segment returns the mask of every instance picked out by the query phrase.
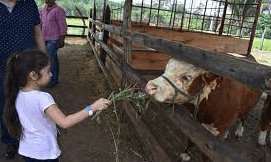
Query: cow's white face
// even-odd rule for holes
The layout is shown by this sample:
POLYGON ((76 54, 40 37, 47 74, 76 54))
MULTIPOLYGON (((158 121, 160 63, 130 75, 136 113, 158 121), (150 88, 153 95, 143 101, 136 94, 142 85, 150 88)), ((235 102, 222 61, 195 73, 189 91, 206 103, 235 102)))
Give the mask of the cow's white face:
MULTIPOLYGON (((169 79, 178 89, 189 95, 191 95, 191 89, 190 87, 197 78, 207 72, 200 68, 198 68, 191 64, 171 58, 167 64, 166 69, 163 75, 169 79)), ((154 97, 157 101, 171 103, 175 94, 175 89, 161 76, 157 78, 148 82, 145 88, 146 92, 150 95, 154 97)), ((186 102, 189 98, 189 97, 182 95, 178 94, 175 100, 177 102, 182 103, 186 102)))

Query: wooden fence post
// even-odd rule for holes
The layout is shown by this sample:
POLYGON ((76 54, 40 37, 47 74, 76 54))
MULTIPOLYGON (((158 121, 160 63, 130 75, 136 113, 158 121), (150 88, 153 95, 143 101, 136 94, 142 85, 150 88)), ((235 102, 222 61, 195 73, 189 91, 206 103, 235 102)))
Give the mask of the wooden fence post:
MULTIPOLYGON (((110 24, 110 20, 111 14, 109 5, 107 5, 103 16, 104 24, 110 24)), ((103 48, 101 48, 100 55, 101 60, 105 65, 106 57, 107 53, 106 52, 103 48)), ((105 30, 103 30, 103 40, 102 40, 106 45, 107 43, 107 41, 109 37, 109 31, 105 30)))
POLYGON ((256 30, 257 22, 258 22, 258 18, 260 14, 260 10, 262 2, 262 0, 259 0, 258 3, 256 11, 254 20, 252 29, 250 37, 249 46, 248 45, 247 55, 250 55, 252 47, 255 34, 256 30))
MULTIPOLYGON (((93 30, 92 27, 92 22, 93 21, 89 20, 89 30, 93 30)), ((92 9, 90 9, 89 18, 92 19, 92 9)), ((88 32, 87 36, 90 38, 91 38, 91 32, 88 32)))
POLYGON ((226 0, 225 3, 223 14, 221 24, 219 28, 219 34, 217 34, 221 36, 223 33, 224 26, 226 17, 227 10, 228 4, 228 0, 226 0))
MULTIPOLYGON (((92 17, 94 21, 95 19, 96 21, 96 5, 94 0, 94 2, 93 15, 92 17)), ((93 22, 92 26, 92 30, 94 35, 96 32, 96 26, 93 22)), ((92 43, 95 47, 95 39, 94 40, 93 38, 92 43)))
MULTIPOLYGON (((123 30, 123 34, 125 35, 130 32, 131 32, 132 25, 131 24, 131 18, 132 6, 133 0, 126 0, 124 5, 123 22, 123 27, 122 25, 123 30)), ((124 53, 124 57, 122 63, 122 65, 126 63, 130 63, 131 61, 131 40, 127 39, 128 38, 123 37, 123 43, 124 53)), ((123 86, 121 87, 125 87, 127 82, 127 78, 125 74, 123 74, 122 81, 121 85, 123 86)))

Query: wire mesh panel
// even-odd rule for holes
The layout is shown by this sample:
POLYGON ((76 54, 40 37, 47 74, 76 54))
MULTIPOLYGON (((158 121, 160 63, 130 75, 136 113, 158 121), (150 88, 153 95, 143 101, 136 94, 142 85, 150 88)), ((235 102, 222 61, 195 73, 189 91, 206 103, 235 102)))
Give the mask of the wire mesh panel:
MULTIPOLYGON (((250 37, 255 17, 257 6, 260 0, 133 0, 132 21, 140 22, 141 25, 145 25, 163 27, 168 27, 174 29, 193 31, 217 34, 220 35, 228 35, 238 37, 250 37)), ((112 9, 112 20, 122 20, 122 14, 123 10, 124 0, 119 1, 115 0, 109 0, 108 3, 112 9)))
POLYGON ((250 34, 252 30, 253 22, 254 24, 255 15, 258 3, 252 3, 254 2, 249 3, 249 0, 248 0, 244 2, 240 0, 235 0, 231 3, 228 3, 228 9, 226 14, 223 32, 227 34, 228 35, 230 35, 242 37, 250 36, 250 34))
POLYGON ((111 19, 114 20, 122 20, 123 18, 123 11, 125 0, 109 0, 108 3, 111 9, 111 16, 112 14, 111 18, 112 17, 111 19))

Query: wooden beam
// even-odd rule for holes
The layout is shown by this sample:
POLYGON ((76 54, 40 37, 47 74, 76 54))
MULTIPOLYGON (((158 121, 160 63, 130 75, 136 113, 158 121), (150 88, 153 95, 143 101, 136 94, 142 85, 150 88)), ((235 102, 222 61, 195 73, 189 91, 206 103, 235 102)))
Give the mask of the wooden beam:
MULTIPOLYGON (((245 56, 247 53, 247 49, 243 47, 247 47, 249 43, 249 39, 243 39, 226 36, 218 36, 212 33, 193 32, 185 31, 183 30, 182 32, 170 29, 163 27, 163 28, 148 26, 150 27, 143 27, 133 26, 133 32, 145 33, 151 36, 158 37, 181 43, 187 45, 211 51, 218 53, 218 52, 227 53, 233 53, 243 55, 245 56)), ((133 41, 132 44, 135 44, 136 41, 133 41)), ((141 46, 143 46, 142 43, 141 46)))
MULTIPOLYGON (((110 22, 111 15, 110 10, 110 9, 109 5, 106 5, 106 2, 106 1, 103 2, 105 3, 103 4, 107 6, 106 7, 104 10, 103 19, 103 23, 105 24, 109 24, 110 22)), ((103 36, 102 41, 105 43, 103 44, 107 44, 107 43, 109 36, 109 32, 107 30, 103 30, 99 32, 103 32, 103 36)), ((106 57, 107 53, 106 52, 103 47, 102 49, 101 47, 100 52, 100 56, 101 60, 105 65, 106 57)))
MULTIPOLYGON (((98 39, 96 35, 93 35, 94 33, 92 32, 93 38, 96 42, 100 44, 102 48, 106 51, 108 55, 111 59, 116 65, 125 75, 128 79, 129 80, 134 81, 132 82, 136 83, 142 87, 144 87, 146 85, 146 81, 143 81, 141 78, 139 73, 138 73, 134 70, 126 63, 125 62, 122 66, 119 62, 120 62, 118 57, 117 56, 112 50, 111 48, 107 46, 104 42, 98 39), (122 67, 124 68, 121 68, 122 67)), ((112 79, 107 75, 108 73, 105 67, 102 67, 103 71, 105 71, 107 79, 108 78, 109 78, 108 80, 112 79)), ((98 63, 99 63, 100 67, 101 60, 99 60, 98 63), (100 64, 99 62, 100 61, 100 64)), ((112 85, 112 87, 113 87, 115 88, 116 87, 112 85)), ((94 49, 94 46, 91 47, 94 49)), ((90 41, 89 37, 88 40, 90 41)))
POLYGON ((114 53, 115 51, 117 55, 118 53, 118 57, 119 56, 123 57, 124 54, 123 49, 115 44, 111 43, 113 44, 109 44, 112 46, 114 53))
POLYGON ((259 0, 258 3, 255 14, 255 16, 252 29, 251 33, 250 38, 248 49, 247 52, 248 50, 247 54, 249 55, 251 52, 252 47, 254 38, 255 36, 256 29, 259 15, 260 15, 260 10, 262 2, 262 0, 259 0))
POLYGON ((82 35, 70 34, 66 34, 67 37, 79 37, 83 38, 88 37, 86 35, 82 35))
POLYGON ((99 21, 92 18, 91 17, 89 21, 93 22, 92 23, 97 25, 110 32, 114 33, 119 36, 123 36, 123 30, 119 27, 118 27, 111 25, 105 24, 99 21))
POLYGON ((186 4, 186 0, 184 0, 184 5, 182 13, 181 22, 180 30, 183 30, 184 19, 185 13, 186 7, 185 9, 186 4))
POLYGON ((221 25, 219 29, 219 35, 222 35, 223 33, 223 32, 225 21, 227 10, 228 4, 228 0, 226 0, 225 3, 222 17, 221 25))
POLYGON ((168 61, 171 58, 167 55, 162 53, 151 51, 152 52, 144 51, 133 51, 132 54, 132 60, 129 64, 134 68, 132 69, 141 70, 146 70, 144 69, 151 70, 165 70, 166 65, 168 61))
POLYGON ((161 0, 158 0, 158 5, 157 18, 156 27, 159 26, 160 20, 159 22, 160 17, 159 12, 160 14, 160 8, 161 0))
POLYGON ((137 131, 142 140, 146 146, 152 154, 153 160, 156 162, 171 162, 170 158, 169 158, 165 152, 161 147, 159 144, 152 135, 144 123, 140 118, 136 118, 137 115, 131 104, 127 101, 123 101, 123 107, 137 131))
MULTIPOLYGON (((88 19, 88 17, 84 16, 66 16, 66 18, 70 18, 81 19, 88 19)), ((92 13, 91 11, 90 13, 92 13)))
POLYGON ((179 108, 174 111, 168 107, 163 106, 160 104, 156 103, 157 107, 159 107, 159 111, 160 111, 164 114, 166 114, 173 123, 196 145, 197 145, 199 149, 213 161, 226 162, 243 162, 248 161, 245 159, 240 157, 240 155, 232 148, 222 142, 203 127, 201 125, 196 119, 192 117, 191 113, 184 107, 183 106, 179 108))
POLYGON ((119 62, 120 62, 120 58, 118 57, 117 56, 103 41, 98 39, 98 38, 93 32, 91 33, 93 38, 96 42, 100 44, 103 49, 104 51, 105 49, 105 51, 114 62, 115 63, 120 67, 121 66, 119 62))
MULTIPOLYGON (((88 31, 93 30, 91 29, 92 27, 92 22, 90 21, 89 20, 88 31)), ((92 9, 90 9, 89 19, 90 18, 92 18, 92 9)), ((88 37, 92 37, 89 35, 90 33, 89 31, 87 35, 88 37)))
POLYGON ((176 0, 175 5, 173 18, 173 22, 172 29, 174 28, 175 22, 176 12, 177 8, 178 0, 176 0))
MULTIPOLYGON (((93 5, 94 9, 93 7, 93 13, 91 14, 93 14, 92 18, 95 22, 96 18, 96 10, 97 12, 95 0, 94 1, 94 7, 93 5)), ((92 23, 92 28, 91 26, 92 31, 94 34, 95 36, 96 32, 96 24, 94 23, 92 23)), ((92 43, 93 47, 95 45, 95 41, 93 38, 92 43)))
MULTIPOLYGON (((93 44, 92 45, 92 41, 88 36, 87 39, 92 48, 93 51, 97 61, 104 75, 107 80, 109 85, 112 90, 116 90, 118 88, 114 82, 113 81, 113 80, 109 74, 108 76, 108 72, 106 68, 105 67, 105 66, 100 59, 100 58, 93 44)), ((95 40, 94 38, 93 40, 95 40)))
MULTIPOLYGON (((124 33, 124 35, 129 32, 131 32, 131 26, 132 28, 131 22, 131 18, 132 6, 133 0, 125 0, 124 7, 123 16, 123 20, 122 29, 124 33)), ((123 38, 123 47, 124 55, 122 63, 121 61, 122 66, 121 69, 124 69, 124 67, 123 67, 125 63, 129 63, 131 60, 131 40, 124 37, 123 38)), ((122 76, 122 80, 121 82, 122 88, 126 87, 128 83, 128 79, 126 75, 125 74, 122 76)))
MULTIPOLYGON (((131 23, 131 18, 132 6, 133 0, 126 0, 125 2, 123 18, 123 26, 122 26, 124 33, 132 32, 131 31, 132 26, 131 23)), ((124 37, 123 42, 123 43, 125 62, 128 63, 131 61, 131 40, 124 37)))
POLYGON ((87 26, 83 25, 67 25, 68 27, 77 28, 87 28, 87 26))
POLYGON ((142 0, 141 7, 140 21, 140 26, 142 26, 142 22, 143 12, 143 6, 144 0, 142 0))
POLYGON ((148 26, 150 23, 150 21, 152 13, 151 11, 152 11, 151 7, 152 9, 153 0, 151 0, 150 6, 149 9, 149 13, 148 26))
MULTIPOLYGON (((173 12, 175 4, 175 1, 173 1, 172 8, 170 12, 170 16, 169 27, 170 27, 172 22, 173 12)), ((175 10, 175 12, 176 12, 176 11, 175 10)))
POLYGON ((121 69, 128 79, 127 79, 130 84, 128 85, 136 84, 138 86, 144 88, 147 83, 147 81, 143 80, 140 73, 139 73, 130 67, 130 65, 128 65, 127 63, 123 65, 123 69, 121 69))

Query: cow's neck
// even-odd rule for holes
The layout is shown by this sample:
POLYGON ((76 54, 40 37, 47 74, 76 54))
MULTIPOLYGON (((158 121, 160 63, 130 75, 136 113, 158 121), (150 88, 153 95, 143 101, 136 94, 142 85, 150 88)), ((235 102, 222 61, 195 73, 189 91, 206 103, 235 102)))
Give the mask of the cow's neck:
POLYGON ((208 100, 208 97, 212 90, 215 90, 217 88, 218 84, 217 80, 216 79, 208 83, 206 81, 204 87, 202 88, 202 92, 199 96, 189 102, 191 103, 195 106, 197 107, 202 101, 204 99, 208 100))
POLYGON ((194 115, 196 115, 200 104, 203 100, 204 99, 208 100, 208 97, 212 89, 212 88, 207 85, 205 85, 202 90, 202 93, 201 93, 192 100, 188 103, 190 103, 194 105, 195 106, 194 115))

